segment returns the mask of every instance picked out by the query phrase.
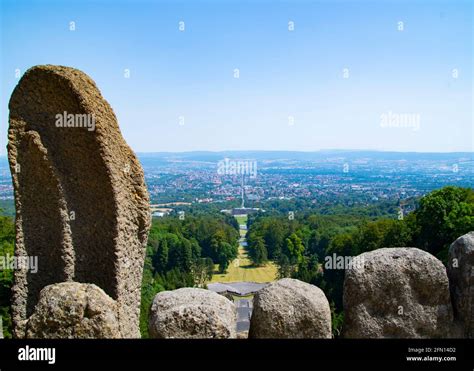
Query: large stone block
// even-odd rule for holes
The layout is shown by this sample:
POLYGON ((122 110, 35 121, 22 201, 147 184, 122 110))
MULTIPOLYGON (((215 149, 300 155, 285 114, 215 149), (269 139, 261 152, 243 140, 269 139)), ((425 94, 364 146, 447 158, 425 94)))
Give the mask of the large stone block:
POLYGON ((344 337, 351 338, 441 338, 450 336, 453 318, 449 289, 448 279, 444 265, 436 258, 427 252, 414 248, 382 248, 359 255, 357 261, 362 264, 354 265, 346 271, 344 285, 344 337))
POLYGON ((208 290, 196 288, 182 288, 177 290, 160 292, 155 297, 151 308, 149 322, 149 330, 151 338, 236 338, 236 307, 232 302, 223 296, 208 290))
POLYGON ((316 286, 294 279, 285 278, 271 284, 257 292, 254 298, 252 315, 249 333, 249 338, 332 338, 330 307, 327 298, 321 289, 316 286))
POLYGON ((460 331, 459 335, 465 337, 474 338, 474 232, 472 231, 456 239, 449 249, 448 274, 449 278, 455 318, 460 331))
POLYGON ((117 313, 117 303, 101 289, 92 284, 84 284, 73 282, 66 282, 47 286, 41 290, 39 301, 33 313, 29 318, 26 325, 26 338, 60 338, 64 339, 71 338, 121 338, 117 313))

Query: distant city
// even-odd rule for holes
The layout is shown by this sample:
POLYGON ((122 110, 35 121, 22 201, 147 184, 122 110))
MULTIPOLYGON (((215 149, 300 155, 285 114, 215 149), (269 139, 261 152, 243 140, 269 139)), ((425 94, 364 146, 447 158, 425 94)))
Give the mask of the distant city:
MULTIPOLYGON (((274 200, 306 200, 313 204, 335 201, 366 205, 384 200, 395 201, 418 197, 447 185, 473 187, 474 179, 473 153, 468 152, 452 153, 414 153, 359 151, 336 151, 303 152, 255 151, 156 153, 138 153, 144 168, 146 181, 149 189, 152 207, 155 216, 165 215, 178 207, 203 204, 216 204, 224 209, 230 207, 261 207, 274 200)), ((6 157, 0 159, 0 198, 4 201, 13 200, 13 191, 6 157)))

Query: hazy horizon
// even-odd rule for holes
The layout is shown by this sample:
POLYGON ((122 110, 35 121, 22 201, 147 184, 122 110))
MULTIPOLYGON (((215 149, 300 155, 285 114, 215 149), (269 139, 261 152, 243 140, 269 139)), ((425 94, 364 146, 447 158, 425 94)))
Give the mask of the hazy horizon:
POLYGON ((235 149, 213 150, 200 149, 188 151, 136 151, 137 154, 144 153, 142 154, 151 153, 176 153, 199 152, 209 152, 213 153, 228 152, 297 152, 304 153, 327 152, 374 152, 374 153, 378 152, 385 153, 389 152, 394 153, 421 153, 426 154, 430 153, 439 154, 447 153, 445 154, 460 153, 474 153, 474 151, 451 151, 447 152, 439 151, 396 151, 382 150, 360 149, 348 149, 343 148, 339 149, 327 148, 328 149, 323 149, 307 151, 301 150, 286 150, 274 149, 270 150, 252 149, 235 149))
MULTIPOLYGON (((220 150, 212 150, 200 149, 188 151, 134 151, 137 155, 156 154, 175 154, 198 153, 213 153, 217 154, 222 153, 304 153, 308 153, 308 154, 329 152, 334 153, 352 153, 356 152, 375 153, 413 154, 438 154, 442 155, 444 154, 448 155, 461 154, 474 154, 474 151, 452 151, 448 152, 436 151, 428 151, 424 152, 418 151, 389 151, 381 150, 359 149, 329 149, 323 149, 310 151, 296 150, 281 150, 277 149, 271 150, 247 149, 239 150, 228 149, 220 150)), ((1 158, 6 158, 8 154, 4 153, 0 155, 1 158)))

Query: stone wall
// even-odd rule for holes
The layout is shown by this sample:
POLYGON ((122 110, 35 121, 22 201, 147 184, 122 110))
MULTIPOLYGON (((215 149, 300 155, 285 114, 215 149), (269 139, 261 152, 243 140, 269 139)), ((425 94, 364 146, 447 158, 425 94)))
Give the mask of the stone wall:
MULTIPOLYGON (((450 273, 451 283, 443 263, 429 253, 416 248, 384 248, 364 253, 357 257, 358 264, 346 269, 344 285, 344 319, 343 338, 437 338, 472 337, 472 307, 474 290, 472 284, 474 231, 455 241, 450 249, 451 262, 450 273)), ((327 298, 318 287, 296 280, 287 278, 272 283, 255 294, 248 338, 332 338, 331 313, 327 298)), ((150 317, 150 327, 159 322, 160 336, 152 333, 154 337, 175 338, 196 338, 216 337, 212 329, 213 323, 223 323, 215 308, 234 306, 229 300, 222 296, 222 303, 204 306, 201 294, 191 295, 193 288, 182 292, 178 290, 157 295, 150 317), (189 327, 188 318, 196 318, 212 319, 189 327), (189 308, 199 308, 192 316, 188 312, 189 308)), ((232 316, 228 315, 225 324, 230 329, 232 316)), ((234 337, 230 330, 227 337, 234 337)))

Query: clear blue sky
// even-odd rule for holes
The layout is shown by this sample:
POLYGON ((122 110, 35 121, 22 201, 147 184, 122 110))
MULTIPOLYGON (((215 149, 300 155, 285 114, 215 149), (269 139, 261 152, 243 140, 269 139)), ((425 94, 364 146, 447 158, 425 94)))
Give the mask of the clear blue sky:
POLYGON ((36 64, 59 64, 81 69, 94 79, 117 115, 124 136, 135 151, 240 150, 275 150, 364 149, 410 151, 473 151, 473 7, 470 1, 150 1, 37 1, 1 0, 1 131, 0 154, 5 154, 9 96, 18 81, 14 69, 25 70, 36 64), (412 128, 381 127, 381 115, 388 112, 419 115, 419 131, 412 128), (69 31, 70 21, 75 21, 76 31, 69 31), (185 21, 185 32, 179 30, 179 21, 185 21), (294 21, 294 31, 288 31, 288 21, 294 21), (240 72, 240 79, 233 78, 236 67, 240 72), (124 78, 124 69, 130 69, 130 78, 124 78), (404 22, 404 31, 398 31, 399 21, 404 22), (349 79, 343 76, 344 67, 349 70, 349 79), (453 69, 458 69, 458 78, 453 77, 453 69), (294 124, 289 126, 289 116, 293 116, 294 124), (180 125, 180 116, 184 117, 184 125, 180 125))

